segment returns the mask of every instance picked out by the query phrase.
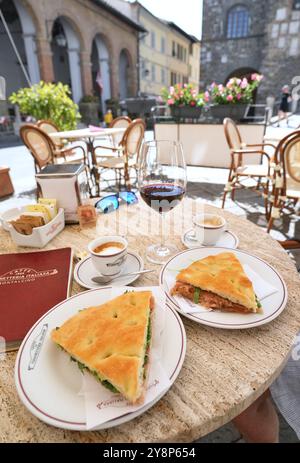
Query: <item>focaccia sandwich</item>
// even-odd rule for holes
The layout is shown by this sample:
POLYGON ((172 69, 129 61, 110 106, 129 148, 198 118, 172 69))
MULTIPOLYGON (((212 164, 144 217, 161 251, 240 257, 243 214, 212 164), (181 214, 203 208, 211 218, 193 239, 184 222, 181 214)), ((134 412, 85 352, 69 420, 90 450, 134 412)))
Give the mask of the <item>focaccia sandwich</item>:
POLYGON ((227 312, 248 313, 262 313, 261 305, 255 294, 252 283, 245 273, 241 264, 235 255, 229 252, 225 252, 217 255, 212 255, 197 261, 181 271, 177 276, 175 285, 171 292, 172 295, 181 296, 193 301, 195 303, 211 309, 227 312))
POLYGON ((130 403, 142 403, 146 387, 150 353, 152 328, 151 318, 154 306, 154 299, 151 291, 142 291, 140 292, 128 292, 102 305, 85 309, 69 319, 60 327, 52 331, 51 336, 52 340, 70 355, 72 359, 76 361, 81 369, 86 369, 91 373, 106 387, 112 391, 122 393, 130 403))

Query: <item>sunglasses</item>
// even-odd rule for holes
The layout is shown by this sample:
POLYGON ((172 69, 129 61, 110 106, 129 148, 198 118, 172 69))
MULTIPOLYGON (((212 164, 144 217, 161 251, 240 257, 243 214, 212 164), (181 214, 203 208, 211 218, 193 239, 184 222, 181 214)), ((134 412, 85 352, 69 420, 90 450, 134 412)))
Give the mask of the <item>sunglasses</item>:
POLYGON ((95 208, 105 214, 116 210, 119 208, 120 201, 122 200, 128 204, 129 205, 134 204, 138 202, 138 199, 135 193, 130 191, 124 191, 126 192, 121 192, 116 194, 110 195, 106 197, 101 199, 95 204, 95 208))

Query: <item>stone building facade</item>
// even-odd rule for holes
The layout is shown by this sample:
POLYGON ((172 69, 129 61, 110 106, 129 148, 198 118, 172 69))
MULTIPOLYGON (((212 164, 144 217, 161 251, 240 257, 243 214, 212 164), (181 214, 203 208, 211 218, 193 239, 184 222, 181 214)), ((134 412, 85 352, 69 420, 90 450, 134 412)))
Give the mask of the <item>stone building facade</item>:
POLYGON ((243 76, 255 72, 259 72, 266 76, 259 91, 259 100, 263 101, 269 96, 279 97, 282 86, 286 83, 292 87, 295 76, 300 76, 300 0, 203 0, 203 29, 201 63, 201 86, 205 87, 213 81, 224 83, 232 76, 243 76))
MULTIPOLYGON (((131 19, 101 0, 2 0, 0 6, 26 68, 31 82, 36 83, 41 79, 45 81, 63 81, 71 86, 73 99, 78 102, 83 95, 91 95, 102 86, 103 100, 112 97, 116 98, 136 95, 138 90, 138 78, 137 71, 139 34, 146 31, 131 19)), ((27 84, 2 23, 0 21, 0 74, 6 78, 8 96, 19 87, 27 84)))

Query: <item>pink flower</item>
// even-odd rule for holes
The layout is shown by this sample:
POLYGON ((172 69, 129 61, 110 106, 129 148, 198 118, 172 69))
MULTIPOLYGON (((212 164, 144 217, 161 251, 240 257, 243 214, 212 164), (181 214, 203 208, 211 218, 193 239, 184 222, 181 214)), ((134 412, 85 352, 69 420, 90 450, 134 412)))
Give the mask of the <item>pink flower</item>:
POLYGON ((169 90, 171 95, 173 95, 175 90, 173 86, 171 86, 169 90))
POLYGON ((167 103, 169 106, 174 105, 174 99, 170 98, 171 99, 168 99, 167 103))
POLYGON ((248 80, 245 78, 244 78, 241 84, 241 88, 243 89, 247 88, 248 84, 248 80))
POLYGON ((224 88, 222 84, 221 83, 218 87, 220 92, 223 92, 224 88))
POLYGON ((228 95, 227 97, 227 101, 229 102, 233 101, 233 96, 232 95, 228 95))
POLYGON ((205 102, 209 102, 210 100, 210 95, 208 91, 206 91, 204 95, 204 98, 205 102))
POLYGON ((258 75, 259 74, 255 73, 251 75, 251 79, 252 81, 256 81, 258 76, 258 75))
POLYGON ((192 107, 196 106, 196 103, 193 99, 190 103, 191 108, 192 107))
POLYGON ((240 85, 242 81, 242 80, 238 78, 236 81, 237 85, 240 85))
POLYGON ((239 101, 242 97, 242 95, 241 94, 237 94, 237 98, 239 101))
POLYGON ((229 81, 226 86, 228 89, 231 89, 233 85, 234 84, 230 81, 229 81))

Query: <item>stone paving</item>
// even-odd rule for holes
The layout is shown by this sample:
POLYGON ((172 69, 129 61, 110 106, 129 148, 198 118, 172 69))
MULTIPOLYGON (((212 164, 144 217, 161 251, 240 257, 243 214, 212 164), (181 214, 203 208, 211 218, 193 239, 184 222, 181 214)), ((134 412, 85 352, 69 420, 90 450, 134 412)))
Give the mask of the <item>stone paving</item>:
MULTIPOLYGON (((0 202, 0 213, 6 209, 20 205, 27 204, 35 201, 35 191, 34 168, 32 159, 25 147, 20 144, 16 146, 16 142, 13 140, 12 145, 0 150, 0 165, 5 165, 11 167, 11 175, 15 189, 15 194, 7 198, 3 198, 0 202)), ((221 197, 224 185, 227 181, 228 172, 226 169, 198 168, 188 167, 188 184, 187 195, 194 198, 200 198, 204 201, 217 206, 221 206, 221 197)), ((246 217, 261 227, 265 228, 266 224, 263 205, 261 199, 254 193, 247 191, 240 191, 236 196, 236 202, 232 202, 229 198, 226 204, 226 209, 235 214, 242 215, 246 217)), ((229 424, 199 440, 202 443, 213 442, 217 443, 242 442, 241 437, 231 424, 229 424)), ((272 234, 276 239, 285 239, 288 237, 296 237, 300 238, 300 221, 296 218, 277 223, 272 234)), ((299 442, 296 435, 282 417, 280 417, 280 442, 299 442)), ((292 253, 298 265, 300 268, 300 251, 292 253)))

